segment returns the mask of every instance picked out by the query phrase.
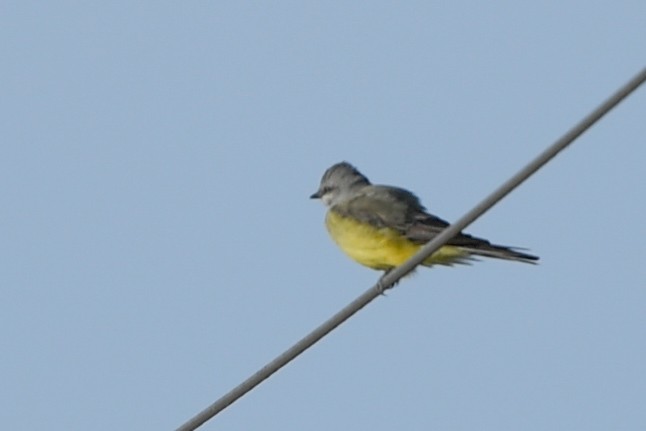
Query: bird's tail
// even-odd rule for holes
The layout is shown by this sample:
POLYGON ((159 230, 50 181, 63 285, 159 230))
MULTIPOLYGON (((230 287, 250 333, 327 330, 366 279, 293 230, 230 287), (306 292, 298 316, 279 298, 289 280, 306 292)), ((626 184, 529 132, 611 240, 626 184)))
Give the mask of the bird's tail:
POLYGON ((487 243, 483 243, 473 247, 464 247, 462 248, 473 255, 507 260, 516 261, 533 264, 536 264, 540 257, 522 252, 521 248, 496 245, 487 243))

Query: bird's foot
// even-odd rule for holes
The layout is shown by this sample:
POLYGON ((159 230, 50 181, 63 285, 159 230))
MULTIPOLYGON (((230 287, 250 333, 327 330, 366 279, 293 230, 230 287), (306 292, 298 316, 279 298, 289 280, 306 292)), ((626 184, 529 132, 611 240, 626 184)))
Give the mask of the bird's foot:
POLYGON ((393 269, 389 269, 384 272, 384 273, 380 278, 377 283, 377 289, 380 295, 386 296, 385 291, 394 287, 398 282, 387 284, 385 284, 383 280, 392 270, 393 269))

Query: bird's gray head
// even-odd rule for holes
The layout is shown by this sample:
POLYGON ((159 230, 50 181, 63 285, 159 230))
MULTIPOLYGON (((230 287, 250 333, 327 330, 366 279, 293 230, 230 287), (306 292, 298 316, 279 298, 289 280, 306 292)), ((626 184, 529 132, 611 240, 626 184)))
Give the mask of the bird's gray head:
POLYGON ((342 162, 334 165, 327 169, 322 178, 318 191, 310 196, 311 199, 320 199, 328 206, 333 206, 352 196, 357 190, 369 185, 370 181, 352 165, 347 162, 342 162))

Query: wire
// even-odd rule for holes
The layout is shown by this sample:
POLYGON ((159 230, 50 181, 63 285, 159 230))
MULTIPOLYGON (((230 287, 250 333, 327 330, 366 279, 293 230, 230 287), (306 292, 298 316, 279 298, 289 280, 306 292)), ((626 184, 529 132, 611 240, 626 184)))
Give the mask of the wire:
POLYGON ((624 99, 646 81, 646 67, 564 135, 508 180, 474 207, 456 222, 445 229, 437 236, 406 262, 385 275, 373 286, 333 316, 247 379, 178 428, 177 431, 193 431, 247 393, 310 347, 381 294, 386 289, 390 288, 448 241, 498 202, 563 150, 624 99))

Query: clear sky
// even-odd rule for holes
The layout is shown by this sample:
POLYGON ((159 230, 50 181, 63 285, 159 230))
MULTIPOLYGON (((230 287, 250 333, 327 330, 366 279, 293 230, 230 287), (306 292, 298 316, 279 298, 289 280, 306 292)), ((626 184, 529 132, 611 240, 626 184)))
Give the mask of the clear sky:
MULTIPOLYGON (((646 5, 643 1, 487 2, 207 1, 197 2, 54 2, 6 1, 0 9, 1 70, 0 223, 0 423, 4 430, 173 430, 259 368, 373 284, 380 274, 351 262, 334 245, 323 228, 324 207, 309 199, 327 166, 350 160, 374 182, 414 189, 431 212, 453 221, 568 129, 646 64, 646 5)), ((527 247, 542 258, 540 266, 486 260, 470 267, 421 269, 202 428, 206 430, 646 430, 646 176, 646 88, 642 88, 534 177, 467 230, 502 244, 527 247)))

